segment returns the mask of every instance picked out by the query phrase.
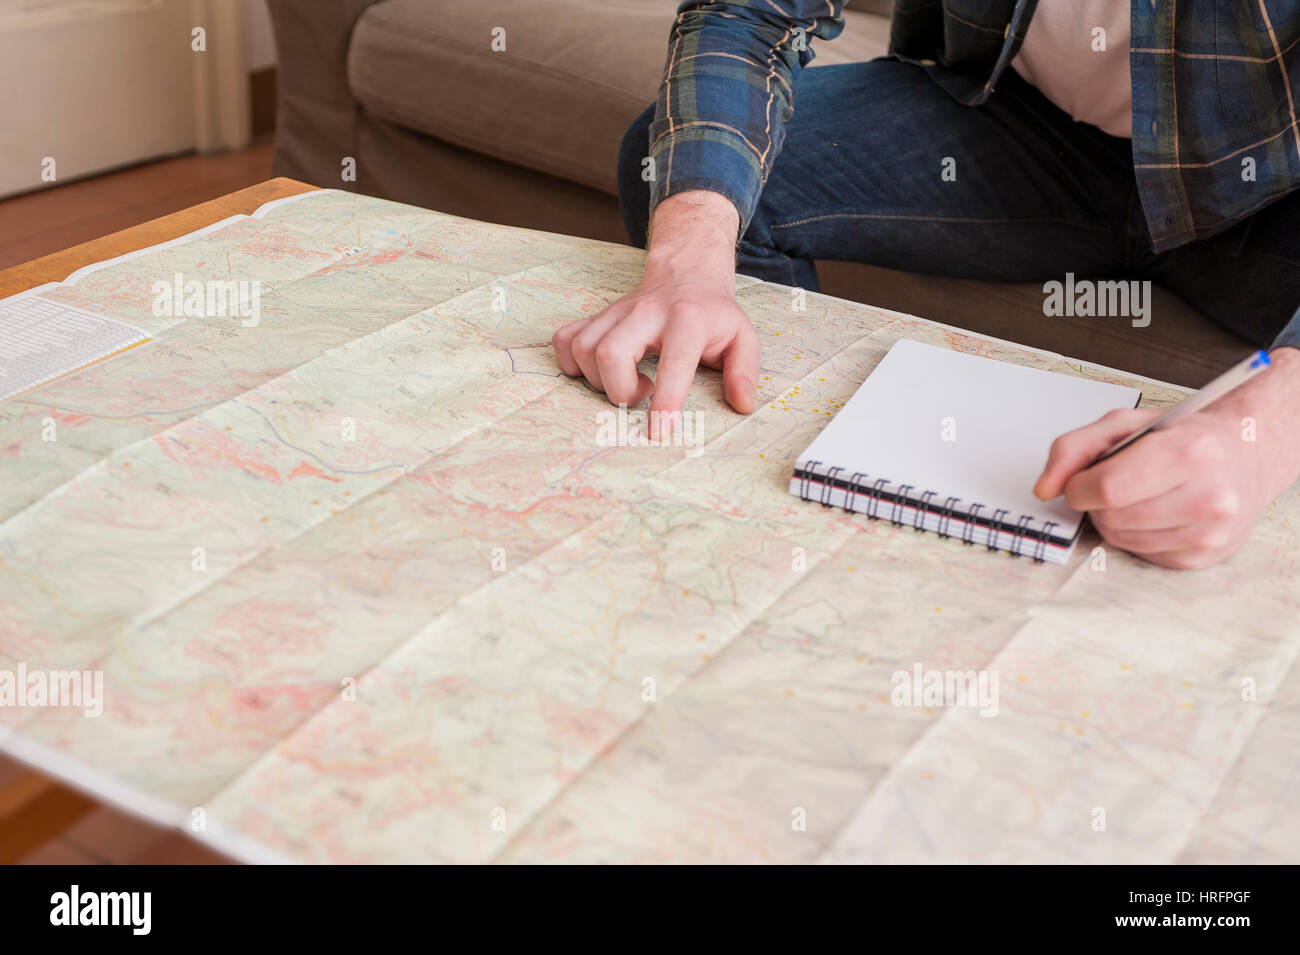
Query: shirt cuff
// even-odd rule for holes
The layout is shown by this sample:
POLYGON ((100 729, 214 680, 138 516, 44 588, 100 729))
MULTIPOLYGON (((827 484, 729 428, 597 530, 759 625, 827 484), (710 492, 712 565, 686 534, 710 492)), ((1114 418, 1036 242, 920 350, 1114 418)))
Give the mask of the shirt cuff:
POLYGON ((682 129, 662 138, 652 150, 656 172, 652 190, 651 211, 670 196, 689 191, 702 190, 721 194, 735 206, 739 219, 738 236, 743 235, 756 209, 763 184, 760 161, 745 141, 734 133, 702 125, 682 129))

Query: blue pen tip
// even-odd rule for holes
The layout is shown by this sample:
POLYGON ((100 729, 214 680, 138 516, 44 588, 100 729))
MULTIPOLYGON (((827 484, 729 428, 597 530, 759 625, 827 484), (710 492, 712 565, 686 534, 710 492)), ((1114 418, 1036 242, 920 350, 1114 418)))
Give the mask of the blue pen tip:
POLYGON ((1257 354, 1255 358, 1251 363, 1250 367, 1252 369, 1264 366, 1269 366, 1271 363, 1267 352, 1261 349, 1257 354))

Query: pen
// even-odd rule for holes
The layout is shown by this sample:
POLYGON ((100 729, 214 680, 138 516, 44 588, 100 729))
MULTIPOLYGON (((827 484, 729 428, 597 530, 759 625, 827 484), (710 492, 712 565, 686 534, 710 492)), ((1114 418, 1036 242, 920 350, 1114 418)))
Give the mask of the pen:
POLYGON ((1155 419, 1126 436, 1096 459, 1094 464, 1106 459, 1151 431, 1166 428, 1186 416, 1202 409, 1237 388, 1256 375, 1270 366, 1270 360, 1266 351, 1260 350, 1232 367, 1214 379, 1199 391, 1190 395, 1155 419))

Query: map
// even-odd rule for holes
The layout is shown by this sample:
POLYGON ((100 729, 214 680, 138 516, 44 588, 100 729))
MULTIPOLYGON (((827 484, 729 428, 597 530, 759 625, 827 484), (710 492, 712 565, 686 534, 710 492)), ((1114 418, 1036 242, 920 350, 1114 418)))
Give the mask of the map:
POLYGON ((608 400, 560 372, 548 342, 557 327, 598 311, 637 284, 644 253, 628 247, 471 221, 329 189, 274 203, 185 240, 80 272, 38 296, 133 326, 152 340, 0 405, 0 671, 102 673, 102 714, 67 706, 0 706, 0 749, 108 800, 253 862, 1295 862, 1300 860, 1300 667, 1300 488, 1283 495, 1230 562, 1198 574, 1171 573, 1104 546, 1089 528, 1065 567, 1042 565, 799 501, 786 491, 794 460, 899 337, 1141 388, 1146 406, 1172 403, 1180 389, 883 310, 809 293, 801 309, 789 288, 738 278, 738 298, 763 340, 760 399, 754 415, 735 415, 721 399, 720 374, 702 370, 688 402, 694 446, 607 440, 608 400), (972 707, 893 704, 891 680, 912 668, 997 673, 1000 701, 992 719, 972 707), (158 283, 258 283, 258 319, 157 313, 158 283))

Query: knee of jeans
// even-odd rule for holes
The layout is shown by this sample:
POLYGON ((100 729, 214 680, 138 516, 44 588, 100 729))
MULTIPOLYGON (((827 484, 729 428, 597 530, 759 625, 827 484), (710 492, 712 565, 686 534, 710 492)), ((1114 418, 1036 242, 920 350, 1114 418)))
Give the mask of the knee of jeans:
POLYGON ((643 178, 644 160, 649 154, 650 126, 654 116, 655 108, 653 104, 636 119, 624 134, 619 150, 617 176, 619 199, 624 224, 630 243, 643 248, 647 240, 650 194, 650 183, 643 178))

